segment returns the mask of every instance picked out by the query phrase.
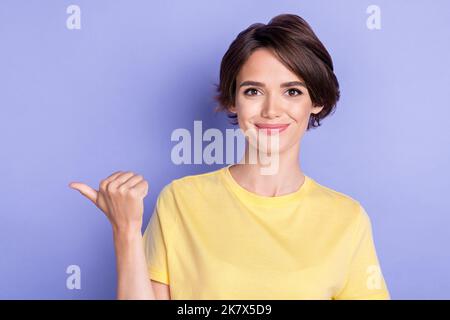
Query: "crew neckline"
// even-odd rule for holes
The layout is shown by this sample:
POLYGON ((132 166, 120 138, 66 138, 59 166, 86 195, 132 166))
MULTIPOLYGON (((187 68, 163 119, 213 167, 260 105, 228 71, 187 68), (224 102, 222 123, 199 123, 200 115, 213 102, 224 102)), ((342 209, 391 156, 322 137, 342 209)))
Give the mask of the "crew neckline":
POLYGON ((247 202, 250 202, 257 205, 268 206, 273 206, 289 204, 294 202, 298 202, 302 198, 304 197, 310 187, 312 182, 310 177, 304 174, 305 178, 303 184, 295 191, 291 193, 283 195, 277 196, 265 196, 257 194, 248 190, 243 187, 235 180, 230 171, 230 167, 235 164, 231 164, 224 167, 220 170, 221 175, 226 183, 235 194, 247 202))

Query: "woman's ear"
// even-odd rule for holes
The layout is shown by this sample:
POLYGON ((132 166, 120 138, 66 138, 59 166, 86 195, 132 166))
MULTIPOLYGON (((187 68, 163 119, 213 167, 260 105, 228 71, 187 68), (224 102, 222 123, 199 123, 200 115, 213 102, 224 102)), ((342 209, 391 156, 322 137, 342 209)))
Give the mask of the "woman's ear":
POLYGON ((233 105, 231 105, 228 109, 229 112, 236 114, 237 112, 236 107, 233 105))
POLYGON ((324 107, 325 106, 313 106, 312 111, 311 113, 316 114, 320 113, 324 107))

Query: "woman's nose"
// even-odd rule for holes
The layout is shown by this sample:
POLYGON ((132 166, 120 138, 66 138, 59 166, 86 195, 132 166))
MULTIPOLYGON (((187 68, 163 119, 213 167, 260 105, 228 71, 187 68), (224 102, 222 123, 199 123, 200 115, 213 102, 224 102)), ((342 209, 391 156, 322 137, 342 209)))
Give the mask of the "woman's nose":
POLYGON ((263 107, 261 111, 261 116, 267 118, 274 118, 279 117, 281 112, 281 108, 279 106, 279 102, 278 102, 274 99, 270 99, 269 97, 264 103, 263 107))

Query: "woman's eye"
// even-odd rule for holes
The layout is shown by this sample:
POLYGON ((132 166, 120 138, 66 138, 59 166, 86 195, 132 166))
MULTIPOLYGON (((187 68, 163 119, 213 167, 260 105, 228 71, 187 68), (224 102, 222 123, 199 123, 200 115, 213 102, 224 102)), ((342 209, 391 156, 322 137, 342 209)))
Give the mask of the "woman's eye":
POLYGON ((244 91, 245 96, 246 95, 253 96, 253 95, 257 95, 258 91, 257 89, 251 88, 244 91))
MULTIPOLYGON (((244 91, 245 96, 246 95, 249 96, 253 96, 258 95, 259 91, 257 89, 253 88, 250 88, 244 91)), ((297 96, 302 94, 302 92, 300 90, 296 89, 289 89, 287 92, 289 96, 297 96)))
POLYGON ((290 89, 287 91, 289 96, 297 96, 302 94, 302 92, 300 90, 296 89, 290 89))

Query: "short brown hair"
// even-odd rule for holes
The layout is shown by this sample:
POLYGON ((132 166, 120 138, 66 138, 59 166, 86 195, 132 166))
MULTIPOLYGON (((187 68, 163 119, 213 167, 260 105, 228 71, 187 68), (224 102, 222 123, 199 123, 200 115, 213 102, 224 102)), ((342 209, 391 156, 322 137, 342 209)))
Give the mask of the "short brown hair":
POLYGON ((328 52, 306 21, 297 15, 291 14, 280 14, 271 19, 267 25, 260 23, 254 23, 240 33, 231 44, 222 59, 220 70, 220 83, 216 85, 217 94, 214 98, 219 104, 215 111, 228 111, 228 116, 233 124, 237 124, 237 115, 229 112, 229 108, 235 104, 236 78, 241 68, 253 51, 259 48, 266 48, 271 50, 285 66, 304 80, 314 105, 325 107, 317 114, 310 114, 307 130, 321 125, 320 121, 334 111, 336 104, 340 97, 339 84, 333 70, 333 62, 328 52))

